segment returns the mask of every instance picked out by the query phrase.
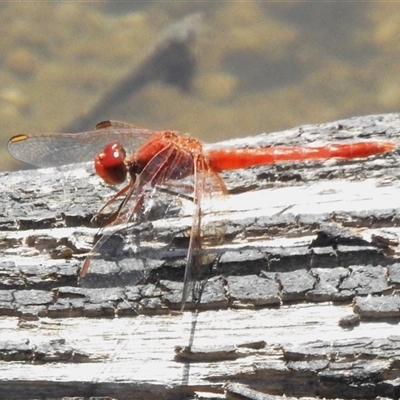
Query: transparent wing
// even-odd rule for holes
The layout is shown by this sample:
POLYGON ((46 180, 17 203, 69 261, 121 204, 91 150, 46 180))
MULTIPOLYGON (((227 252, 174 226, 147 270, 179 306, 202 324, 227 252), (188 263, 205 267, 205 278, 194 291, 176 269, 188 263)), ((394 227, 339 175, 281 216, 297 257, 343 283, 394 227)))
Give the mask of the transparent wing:
POLYGON ((8 151, 15 158, 21 161, 40 167, 45 167, 56 166, 93 160, 94 156, 105 147, 108 143, 117 140, 121 142, 128 152, 133 152, 136 148, 140 146, 157 132, 152 130, 138 128, 122 122, 114 121, 106 121, 97 125, 96 130, 78 133, 63 133, 28 135, 18 135, 11 138, 8 143, 8 151))
MULTIPOLYGON (((213 212, 213 204, 218 201, 222 201, 227 193, 226 187, 221 177, 215 172, 211 170, 206 160, 200 154, 200 158, 195 162, 193 199, 195 206, 186 261, 181 304, 181 311, 183 311, 189 295, 193 290, 194 284, 198 279, 204 266, 210 263, 213 256, 209 244, 215 244, 216 239, 223 239, 225 224, 214 221, 210 217, 213 212), (207 220, 211 221, 209 224, 207 220)), ((194 293, 194 297, 198 299, 199 295, 194 293)))

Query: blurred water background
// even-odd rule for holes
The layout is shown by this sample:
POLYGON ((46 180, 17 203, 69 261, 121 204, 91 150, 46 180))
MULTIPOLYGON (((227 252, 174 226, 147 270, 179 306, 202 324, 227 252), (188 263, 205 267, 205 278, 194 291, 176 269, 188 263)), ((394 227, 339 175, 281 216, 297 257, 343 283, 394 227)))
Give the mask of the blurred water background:
POLYGON ((70 1, 66 2, 0 2, 0 9, 0 152, 0 171, 20 167, 6 152, 7 138, 20 133, 56 132, 72 124, 88 111, 142 60, 165 28, 192 13, 201 12, 203 16, 200 31, 192 49, 197 63, 189 91, 159 81, 150 83, 122 102, 110 107, 102 119, 119 119, 149 128, 178 130, 209 142, 290 128, 300 124, 317 123, 359 115, 397 111, 400 100, 400 86, 398 80, 400 25, 400 5, 389 2, 275 2, 247 1, 243 2, 215 1, 194 2, 112 1, 93 2, 70 1))

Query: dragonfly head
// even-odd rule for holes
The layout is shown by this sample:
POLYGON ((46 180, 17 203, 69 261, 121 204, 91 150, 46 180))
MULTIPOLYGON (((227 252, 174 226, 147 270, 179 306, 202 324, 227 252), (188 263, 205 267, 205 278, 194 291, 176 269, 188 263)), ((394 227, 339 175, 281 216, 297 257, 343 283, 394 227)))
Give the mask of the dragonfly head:
POLYGON ((96 172, 107 184, 116 185, 121 183, 125 181, 127 174, 127 168, 125 164, 126 154, 125 150, 121 144, 117 140, 107 145, 95 158, 95 168, 96 172))

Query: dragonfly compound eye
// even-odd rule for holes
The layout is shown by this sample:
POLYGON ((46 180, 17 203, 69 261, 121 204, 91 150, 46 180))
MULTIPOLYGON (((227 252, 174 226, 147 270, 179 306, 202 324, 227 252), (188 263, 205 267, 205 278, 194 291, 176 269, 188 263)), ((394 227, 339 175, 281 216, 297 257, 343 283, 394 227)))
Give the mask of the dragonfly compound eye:
POLYGON ((107 183, 112 185, 116 185, 121 183, 125 181, 127 173, 127 169, 125 164, 126 154, 125 150, 122 145, 118 142, 112 142, 105 147, 103 151, 98 154, 95 158, 95 169, 98 175, 107 183))

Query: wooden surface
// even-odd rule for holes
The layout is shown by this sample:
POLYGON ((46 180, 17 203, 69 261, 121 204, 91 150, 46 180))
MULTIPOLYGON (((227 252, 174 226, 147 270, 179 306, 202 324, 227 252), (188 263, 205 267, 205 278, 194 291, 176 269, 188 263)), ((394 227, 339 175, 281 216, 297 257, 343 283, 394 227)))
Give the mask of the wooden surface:
MULTIPOLYGON (((117 399, 194 398, 197 392, 200 398, 257 399, 286 397, 333 398, 398 398, 400 394, 399 367, 400 266, 398 262, 400 198, 398 155, 396 151, 386 155, 351 161, 336 160, 267 166, 223 174, 232 195, 215 207, 220 211, 211 219, 227 223, 225 240, 213 251, 219 256, 205 278, 200 305, 189 299, 186 312, 179 313, 184 263, 185 232, 190 223, 189 216, 151 221, 151 226, 138 227, 133 237, 139 237, 145 252, 125 262, 99 261, 92 268, 89 280, 82 286, 77 278, 84 255, 91 247, 97 229, 90 227, 90 219, 112 193, 111 189, 100 183, 90 164, 0 174, 1 197, 0 210, 0 399, 14 399, 111 397, 117 399), (180 244, 168 250, 151 236, 161 240, 180 235, 180 244)), ((390 139, 400 144, 400 115, 391 114, 357 118, 320 125, 310 125, 282 132, 229 142, 231 146, 312 143, 365 139, 390 139)), ((109 247, 124 246, 125 236, 120 236, 109 247)))

